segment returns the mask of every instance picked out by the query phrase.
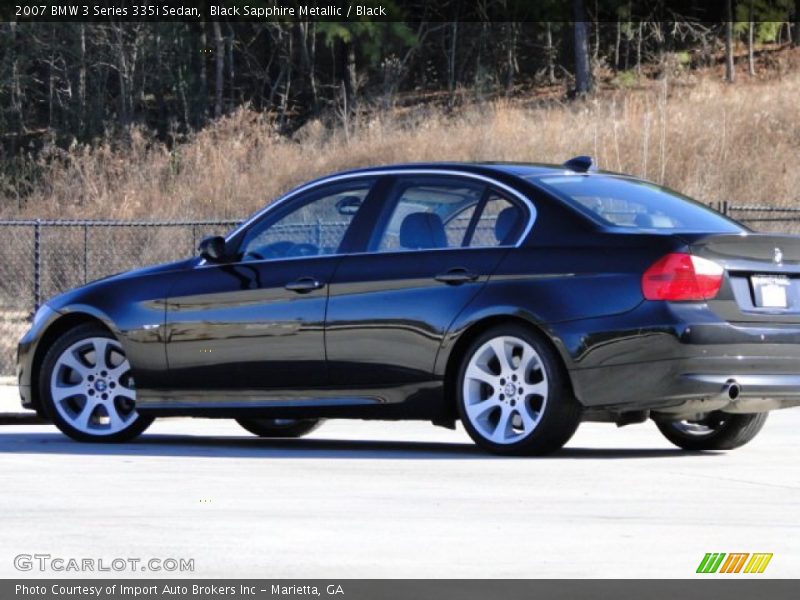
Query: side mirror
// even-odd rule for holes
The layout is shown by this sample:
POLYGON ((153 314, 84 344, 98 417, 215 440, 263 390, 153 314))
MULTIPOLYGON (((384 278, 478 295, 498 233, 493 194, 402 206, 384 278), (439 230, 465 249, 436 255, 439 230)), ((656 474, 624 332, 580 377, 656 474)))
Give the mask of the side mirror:
POLYGON ((211 236, 203 239, 198 246, 199 253, 202 258, 210 262, 221 262, 227 256, 225 238, 218 236, 211 236))

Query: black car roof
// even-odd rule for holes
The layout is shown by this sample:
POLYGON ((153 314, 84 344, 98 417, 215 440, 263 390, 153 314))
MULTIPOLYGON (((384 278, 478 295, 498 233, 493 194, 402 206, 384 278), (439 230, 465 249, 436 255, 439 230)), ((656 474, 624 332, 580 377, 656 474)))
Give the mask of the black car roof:
POLYGON ((390 164, 343 171, 337 175, 348 174, 378 172, 389 170, 411 170, 418 169, 445 170, 455 170, 486 175, 509 175, 526 178, 551 174, 560 174, 570 170, 562 165, 518 162, 428 162, 412 163, 390 164))

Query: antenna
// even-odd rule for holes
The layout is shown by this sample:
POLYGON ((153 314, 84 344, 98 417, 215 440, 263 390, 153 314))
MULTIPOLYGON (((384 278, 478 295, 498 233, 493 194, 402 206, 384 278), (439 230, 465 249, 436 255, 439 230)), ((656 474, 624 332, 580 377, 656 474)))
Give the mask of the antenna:
POLYGON ((572 171, 583 173, 598 170, 591 156, 582 155, 571 158, 562 165, 572 171))

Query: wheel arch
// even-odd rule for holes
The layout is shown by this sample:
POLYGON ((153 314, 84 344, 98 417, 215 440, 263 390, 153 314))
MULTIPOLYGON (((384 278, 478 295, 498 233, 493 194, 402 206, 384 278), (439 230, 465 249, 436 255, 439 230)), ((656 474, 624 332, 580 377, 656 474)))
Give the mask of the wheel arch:
POLYGON ((457 410, 454 391, 457 384, 456 378, 460 364, 466 350, 475 339, 486 331, 496 326, 511 324, 525 328, 539 337, 551 348, 558 359, 566 377, 568 384, 572 388, 571 376, 565 358, 565 348, 544 327, 532 320, 518 314, 493 314, 474 321, 458 334, 451 346, 444 363, 444 385, 445 405, 450 417, 457 415, 457 410))
POLYGON ((38 382, 40 370, 45 356, 56 340, 69 331, 84 324, 94 324, 106 330, 119 339, 118 333, 105 315, 98 314, 94 311, 74 310, 63 314, 52 322, 42 334, 35 348, 31 363, 31 377, 30 381, 31 405, 42 416, 43 410, 38 382))

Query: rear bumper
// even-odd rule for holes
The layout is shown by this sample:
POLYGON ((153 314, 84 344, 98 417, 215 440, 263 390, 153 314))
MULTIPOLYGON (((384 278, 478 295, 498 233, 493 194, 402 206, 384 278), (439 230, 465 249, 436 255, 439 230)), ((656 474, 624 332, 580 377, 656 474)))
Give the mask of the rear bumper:
POLYGON ((774 325, 722 322, 704 303, 676 304, 645 302, 630 314, 583 323, 583 334, 576 337, 571 330, 580 330, 578 323, 568 324, 564 339, 574 360, 569 370, 576 395, 584 406, 622 410, 660 410, 686 406, 690 402, 699 402, 698 406, 737 412, 756 412, 800 405, 800 325, 774 325), (735 403, 726 394, 726 386, 733 381, 740 387, 735 403))

